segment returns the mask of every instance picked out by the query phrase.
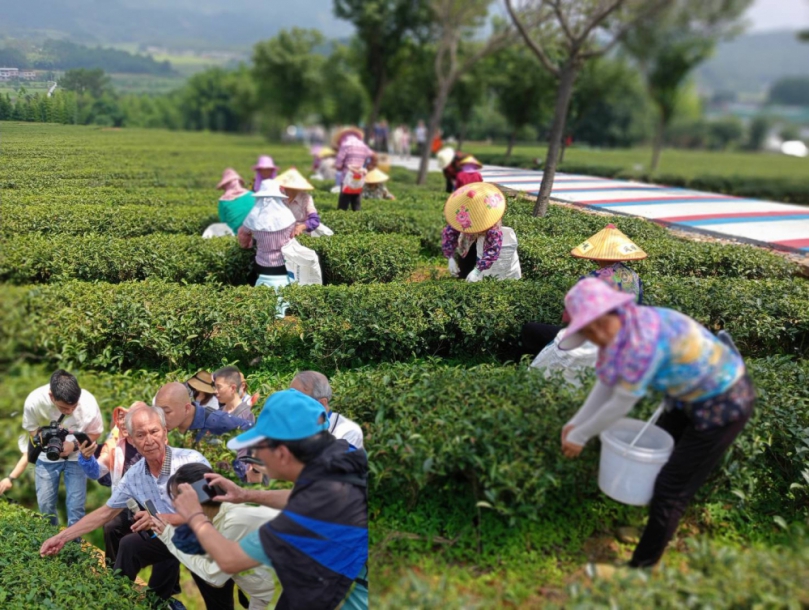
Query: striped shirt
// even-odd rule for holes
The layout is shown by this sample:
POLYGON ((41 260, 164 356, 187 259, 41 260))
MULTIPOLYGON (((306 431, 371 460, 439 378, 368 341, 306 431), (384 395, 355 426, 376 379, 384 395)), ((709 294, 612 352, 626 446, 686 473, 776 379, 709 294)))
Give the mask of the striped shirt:
POLYGON ((299 193, 293 198, 285 201, 286 204, 295 217, 297 223, 305 223, 307 220, 310 214, 318 214, 314 204, 312 196, 306 193, 299 193))
POLYGON ((361 140, 355 136, 349 135, 343 141, 341 145, 335 161, 335 166, 338 170, 342 171, 349 166, 363 167, 367 158, 373 155, 373 151, 361 140))
POLYGON ((239 240, 242 247, 249 247, 250 240, 255 239, 257 248, 255 260, 258 265, 265 267, 277 267, 285 264, 281 248, 291 241, 295 226, 294 224, 282 230, 278 231, 257 231, 253 232, 247 229, 243 225, 239 230, 239 240), (247 245, 244 244, 247 239, 247 245))
POLYGON ((175 509, 168 495, 166 487, 169 478, 182 466, 189 463, 202 463, 210 467, 209 461, 200 453, 192 449, 173 448, 166 445, 166 453, 159 477, 154 477, 148 468, 146 459, 142 459, 130 467, 108 501, 107 506, 114 509, 128 508, 126 502, 128 498, 133 498, 145 506, 146 500, 151 500, 159 513, 174 513, 175 509))

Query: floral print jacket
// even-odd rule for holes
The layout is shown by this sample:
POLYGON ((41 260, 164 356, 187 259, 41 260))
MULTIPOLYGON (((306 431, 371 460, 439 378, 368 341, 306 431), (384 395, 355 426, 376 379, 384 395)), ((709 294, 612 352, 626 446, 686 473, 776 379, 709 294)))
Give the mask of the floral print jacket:
MULTIPOLYGON (((442 251, 445 257, 449 259, 457 252, 462 257, 466 256, 470 248, 475 247, 478 237, 482 234, 466 235, 448 225, 443 229, 442 240, 442 251)), ((501 227, 499 223, 484 233, 483 252, 476 265, 481 272, 487 270, 499 259, 503 237, 501 227)))

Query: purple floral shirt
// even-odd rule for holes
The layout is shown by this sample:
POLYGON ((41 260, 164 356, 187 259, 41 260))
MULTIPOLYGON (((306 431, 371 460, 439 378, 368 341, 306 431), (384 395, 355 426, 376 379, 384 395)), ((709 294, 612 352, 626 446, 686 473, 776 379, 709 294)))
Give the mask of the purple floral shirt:
MULTIPOLYGON (((484 236, 483 249, 482 255, 477 261, 476 267, 481 271, 488 270, 499 258, 502 245, 502 231, 499 224, 487 231, 484 236)), ((479 235, 473 235, 464 247, 460 248, 461 242, 466 241, 461 239, 461 232, 448 225, 443 229, 442 240, 442 251, 445 257, 449 259, 454 255, 457 250, 464 250, 458 253, 464 257, 470 248, 474 246, 479 235)))

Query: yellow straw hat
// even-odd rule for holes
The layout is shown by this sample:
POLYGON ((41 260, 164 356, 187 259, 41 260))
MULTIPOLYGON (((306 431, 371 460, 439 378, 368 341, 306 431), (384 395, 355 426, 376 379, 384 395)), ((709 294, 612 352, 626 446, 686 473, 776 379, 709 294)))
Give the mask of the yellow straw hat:
POLYGON ((278 175, 276 179, 280 186, 285 188, 303 191, 314 190, 314 186, 305 179, 296 168, 293 167, 278 175))
POLYGON ((327 157, 336 156, 336 152, 331 148, 329 147, 323 147, 317 154, 318 158, 322 159, 327 157))
POLYGON ((365 182, 368 184, 376 184, 383 183, 389 180, 389 176, 376 167, 366 175, 365 182))
POLYGON ((610 261, 614 262, 645 259, 648 255, 612 224, 608 224, 604 229, 589 238, 570 252, 574 257, 602 261, 610 261))
POLYGON ((474 156, 470 155, 460 161, 459 164, 461 166, 469 164, 473 164, 480 168, 483 167, 482 163, 477 160, 474 156))
POLYGON ((332 140, 332 146, 338 149, 344 137, 350 134, 356 135, 360 140, 364 140, 364 134, 363 130, 358 127, 354 126, 348 126, 344 127, 336 132, 332 140))
POLYGON ((480 233, 488 230, 500 221, 506 211, 506 200, 503 194, 494 184, 479 182, 465 185, 453 192, 446 202, 444 211, 445 219, 450 226, 463 233, 470 234, 480 233))

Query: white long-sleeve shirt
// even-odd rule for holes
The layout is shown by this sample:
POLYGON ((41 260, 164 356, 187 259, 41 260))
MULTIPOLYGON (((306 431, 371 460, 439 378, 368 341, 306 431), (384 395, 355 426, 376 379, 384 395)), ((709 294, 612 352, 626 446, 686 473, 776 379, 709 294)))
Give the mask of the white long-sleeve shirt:
MULTIPOLYGON (((234 575, 224 572, 209 555, 191 555, 178 550, 171 540, 176 529, 168 523, 159 537, 174 556, 191 571, 215 587, 221 587, 231 578, 250 598, 250 610, 263 610, 273 600, 275 585, 273 569, 267 566, 259 566, 234 575)), ((263 506, 250 506, 242 504, 222 503, 219 511, 212 520, 213 526, 227 539, 238 542, 243 538, 277 516, 279 511, 263 506)))
POLYGON ((594 436, 598 434, 629 413, 640 398, 623 389, 619 386, 611 387, 597 381, 584 404, 567 424, 574 426, 567 437, 567 441, 577 445, 584 445, 594 436))

